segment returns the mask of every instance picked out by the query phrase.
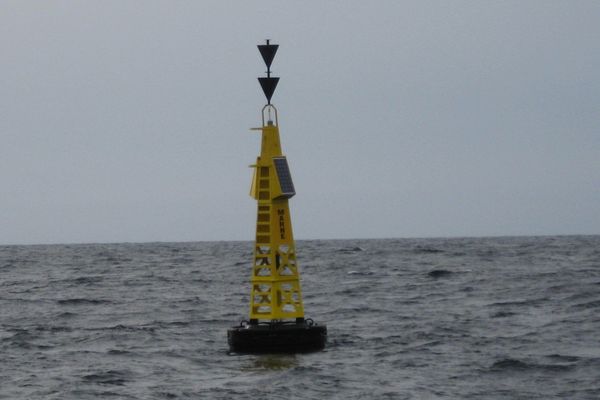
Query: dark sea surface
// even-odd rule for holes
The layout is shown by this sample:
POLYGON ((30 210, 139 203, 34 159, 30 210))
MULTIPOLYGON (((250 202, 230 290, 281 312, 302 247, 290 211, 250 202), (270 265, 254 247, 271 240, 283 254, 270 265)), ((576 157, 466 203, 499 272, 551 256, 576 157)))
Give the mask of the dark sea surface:
POLYGON ((226 242, 10 246, 0 246, 0 399, 457 399, 600 399, 600 236, 565 236, 444 239, 337 240, 297 242, 306 316, 328 325, 329 337, 325 352, 296 355, 229 355, 225 330, 247 318, 252 242, 226 242))

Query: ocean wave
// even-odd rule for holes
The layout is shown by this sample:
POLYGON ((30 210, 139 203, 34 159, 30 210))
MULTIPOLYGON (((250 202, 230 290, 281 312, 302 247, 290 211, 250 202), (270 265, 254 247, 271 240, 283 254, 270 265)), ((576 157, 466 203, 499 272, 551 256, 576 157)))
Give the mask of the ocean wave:
POLYGON ((581 360, 581 357, 568 355, 555 354, 551 354, 546 356, 546 357, 555 361, 566 362, 577 362, 581 360))
POLYGON ((585 310, 600 307, 600 300, 592 300, 594 301, 585 302, 572 305, 569 308, 569 310, 585 310))
POLYGON ((537 302, 541 301, 542 300, 547 300, 547 298, 542 298, 544 299, 533 299, 519 300, 505 301, 495 302, 487 305, 490 307, 497 307, 518 306, 524 306, 533 305, 537 302))
POLYGON ((563 299, 563 301, 570 302, 577 300, 584 299, 594 298, 598 295, 598 291, 596 290, 579 290, 575 293, 574 293, 563 299))
POLYGON ((100 275, 94 275, 92 276, 84 276, 71 279, 67 279, 63 281, 65 282, 72 283, 76 285, 82 285, 87 286, 96 284, 102 282, 104 279, 104 277, 100 275))
POLYGON ((132 352, 131 351, 116 349, 111 349, 107 351, 108 356, 109 355, 117 355, 128 356, 132 354, 132 352))
POLYGON ((57 313, 56 318, 64 318, 66 319, 76 317, 78 314, 70 312, 62 312, 58 314, 57 313))
POLYGON ((516 315, 516 313, 507 311, 499 311, 489 316, 492 318, 504 318, 516 315))
POLYGON ((58 305, 101 305, 113 303, 111 301, 100 299, 78 298, 72 298, 70 299, 65 299, 57 300, 58 305))
POLYGON ((138 332, 142 331, 143 332, 153 332, 157 329, 156 328, 155 326, 143 325, 130 325, 116 324, 118 325, 96 329, 99 330, 124 331, 138 332))
POLYGON ((427 271, 427 276, 435 278, 447 277, 453 274, 453 271, 451 271, 443 269, 435 269, 437 270, 432 270, 428 272, 427 271))
POLYGON ((434 247, 422 246, 418 246, 414 248, 413 247, 412 252, 415 254, 433 254, 442 253, 445 251, 434 247))
POLYGON ((59 333, 60 332, 72 332, 73 328, 68 326, 52 325, 40 325, 35 328, 36 331, 41 332, 59 333))
POLYGON ((490 366, 489 371, 516 371, 535 370, 555 372, 560 372, 570 370, 574 368, 575 364, 542 364, 530 362, 522 361, 517 359, 509 358, 506 358, 496 361, 490 366))
POLYGON ((10 345, 20 347, 28 348, 32 346, 32 341, 40 337, 40 334, 35 334, 27 329, 17 329, 12 336, 8 336, 1 339, 0 340, 1 341, 10 345))
POLYGON ((132 374, 128 371, 112 370, 105 371, 89 374, 82 376, 82 380, 87 383, 93 383, 107 385, 115 385, 120 386, 124 385, 131 380, 131 376, 132 374))
POLYGON ((337 249, 336 252, 341 253, 350 253, 363 252, 364 250, 363 248, 356 246, 352 247, 348 247, 337 249))
POLYGON ((360 271, 352 270, 347 272, 347 275, 367 276, 375 275, 374 274, 374 272, 370 271, 360 271))
POLYGON ((339 347, 352 346, 358 341, 362 340, 361 338, 355 335, 349 334, 338 334, 328 339, 327 347, 339 347))
POLYGON ((191 321, 156 321, 152 323, 154 324, 161 328, 174 328, 172 327, 178 328, 187 327, 191 325, 191 321))

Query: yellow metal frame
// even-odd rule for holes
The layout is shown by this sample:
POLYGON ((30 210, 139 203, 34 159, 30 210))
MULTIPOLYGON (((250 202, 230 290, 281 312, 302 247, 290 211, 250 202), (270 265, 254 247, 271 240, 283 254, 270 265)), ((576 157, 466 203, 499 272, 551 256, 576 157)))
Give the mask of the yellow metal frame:
POLYGON ((263 126, 252 130, 260 130, 262 135, 261 152, 255 164, 251 166, 254 170, 250 194, 258 202, 255 246, 251 282, 250 321, 266 320, 271 321, 304 318, 301 288, 292 229, 288 200, 292 195, 283 195, 273 159, 284 157, 281 148, 276 107, 269 104, 262 109, 263 126))

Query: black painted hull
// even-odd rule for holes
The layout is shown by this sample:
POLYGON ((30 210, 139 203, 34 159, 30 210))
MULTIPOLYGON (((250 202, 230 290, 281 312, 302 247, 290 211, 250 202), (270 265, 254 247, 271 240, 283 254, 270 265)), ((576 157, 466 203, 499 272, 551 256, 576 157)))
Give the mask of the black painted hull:
POLYGON ((228 330, 228 340, 230 351, 237 353, 255 354, 266 353, 302 353, 322 350, 324 348, 327 336, 327 329, 325 325, 309 325, 305 323, 299 323, 295 324, 268 324, 250 325, 234 327, 228 330))

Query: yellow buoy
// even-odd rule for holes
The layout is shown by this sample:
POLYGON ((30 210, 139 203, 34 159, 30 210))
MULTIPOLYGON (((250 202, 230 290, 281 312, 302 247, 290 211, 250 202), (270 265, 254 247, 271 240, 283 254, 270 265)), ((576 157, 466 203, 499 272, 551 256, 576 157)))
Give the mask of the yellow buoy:
POLYGON ((228 330, 228 342, 232 351, 240 353, 267 352, 294 352, 320 350, 324 347, 327 333, 326 326, 316 324, 310 319, 305 319, 295 245, 293 235, 288 200, 296 194, 287 160, 282 151, 280 139, 277 109, 270 102, 279 79, 271 76, 270 66, 278 47, 267 40, 267 44, 257 46, 267 66, 267 77, 260 77, 259 81, 267 99, 267 103, 262 110, 262 127, 252 129, 262 132, 261 151, 255 164, 251 166, 254 170, 250 194, 257 202, 256 232, 251 276, 250 319, 228 330))

